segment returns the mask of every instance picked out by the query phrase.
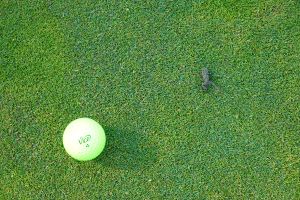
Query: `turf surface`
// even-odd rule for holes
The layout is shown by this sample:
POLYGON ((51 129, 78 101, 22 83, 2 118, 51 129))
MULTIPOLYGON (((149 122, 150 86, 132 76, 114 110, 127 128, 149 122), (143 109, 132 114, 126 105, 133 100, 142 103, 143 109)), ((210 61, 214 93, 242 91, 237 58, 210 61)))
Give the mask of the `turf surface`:
POLYGON ((296 0, 237 0, 194 1, 190 0, 176 1, 99 1, 16 1, 2 0, 0 4, 1 23, 0 54, 0 199, 208 199, 300 199, 299 161, 300 153, 300 80, 300 2, 296 0), (65 152, 62 145, 62 133, 67 124, 78 117, 90 117, 101 123, 107 132, 108 143, 102 155, 94 161, 81 163, 73 160, 65 152), (207 92, 200 91, 200 69, 205 66, 211 70, 215 84, 219 87, 219 91, 212 88, 207 92))

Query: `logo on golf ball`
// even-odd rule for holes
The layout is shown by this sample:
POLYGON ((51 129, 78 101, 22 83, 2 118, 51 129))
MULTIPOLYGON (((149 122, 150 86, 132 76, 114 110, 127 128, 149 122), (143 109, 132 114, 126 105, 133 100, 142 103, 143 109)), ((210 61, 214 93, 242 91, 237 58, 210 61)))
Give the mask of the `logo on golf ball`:
MULTIPOLYGON (((80 144, 84 144, 88 142, 91 140, 91 135, 87 135, 83 137, 80 137, 79 142, 80 144)), ((88 146, 90 145, 86 144, 86 147, 90 147, 88 146)))

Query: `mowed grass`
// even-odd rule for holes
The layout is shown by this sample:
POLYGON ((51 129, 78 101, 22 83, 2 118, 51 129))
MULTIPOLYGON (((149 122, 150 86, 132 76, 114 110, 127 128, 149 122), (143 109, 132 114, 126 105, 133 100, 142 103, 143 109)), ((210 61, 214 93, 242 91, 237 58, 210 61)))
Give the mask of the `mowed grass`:
POLYGON ((0 3, 1 30, 0 47, 0 199, 202 199, 270 199, 291 200, 300 198, 299 162, 300 151, 300 2, 295 0, 191 1, 112 1, 108 3, 88 1, 11 1, 5 0, 0 3), (102 124, 107 134, 107 147, 98 159, 88 162, 76 162, 65 153, 62 143, 62 133, 69 122, 80 117, 90 117, 102 124), (212 72, 212 79, 219 89, 210 88, 206 93, 201 90, 200 69, 207 66, 212 72))

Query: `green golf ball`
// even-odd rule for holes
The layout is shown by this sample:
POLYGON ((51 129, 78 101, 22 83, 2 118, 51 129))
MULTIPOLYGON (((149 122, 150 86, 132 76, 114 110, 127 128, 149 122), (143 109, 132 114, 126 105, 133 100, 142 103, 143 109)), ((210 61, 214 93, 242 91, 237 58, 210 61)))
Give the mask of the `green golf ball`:
POLYGON ((89 118, 80 118, 71 122, 66 128, 63 135, 63 145, 67 153, 72 157, 77 160, 82 161, 86 161, 91 160, 95 158, 100 155, 104 148, 106 142, 106 138, 104 130, 100 124, 93 120, 89 118))

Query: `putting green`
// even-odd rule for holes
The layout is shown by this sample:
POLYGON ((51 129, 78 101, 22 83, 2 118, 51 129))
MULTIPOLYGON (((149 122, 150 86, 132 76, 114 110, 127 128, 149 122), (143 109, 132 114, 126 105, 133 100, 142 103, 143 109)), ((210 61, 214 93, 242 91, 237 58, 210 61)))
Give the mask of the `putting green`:
POLYGON ((300 4, 295 0, 237 1, 113 1, 108 3, 87 1, 16 1, 1 0, 0 82, 0 199, 278 199, 282 200, 299 199, 299 140, 300 87, 299 83, 300 67, 300 4), (89 117, 101 123, 107 136, 107 147, 97 159, 86 162, 78 162, 66 154, 62 141, 62 135, 69 122, 80 117, 89 117), (211 88, 206 92, 201 91, 201 67, 207 67, 211 72, 212 81, 219 87, 219 91, 211 88))

